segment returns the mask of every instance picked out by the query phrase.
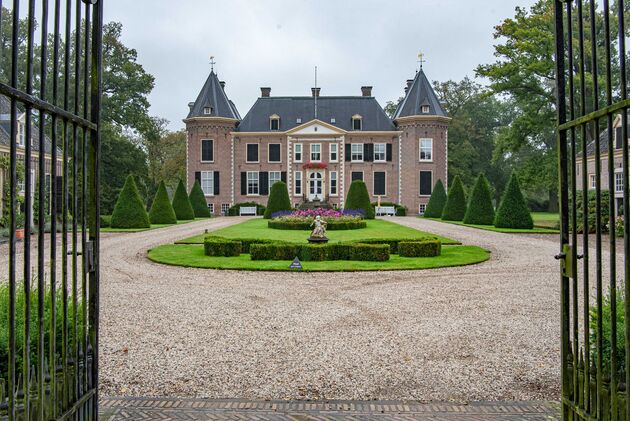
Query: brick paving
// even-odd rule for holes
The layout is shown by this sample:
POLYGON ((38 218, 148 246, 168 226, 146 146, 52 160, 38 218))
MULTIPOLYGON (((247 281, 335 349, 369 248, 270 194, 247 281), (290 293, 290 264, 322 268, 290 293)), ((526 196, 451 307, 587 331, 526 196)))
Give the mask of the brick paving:
POLYGON ((441 403, 425 403, 398 401, 265 401, 228 399, 222 400, 204 399, 144 398, 102 398, 101 403, 101 418, 107 421, 138 420, 287 420, 295 421, 342 420, 350 421, 359 420, 391 420, 474 421, 478 420, 497 421, 545 421, 560 420, 558 404, 552 402, 530 401, 479 402, 467 404, 441 403))

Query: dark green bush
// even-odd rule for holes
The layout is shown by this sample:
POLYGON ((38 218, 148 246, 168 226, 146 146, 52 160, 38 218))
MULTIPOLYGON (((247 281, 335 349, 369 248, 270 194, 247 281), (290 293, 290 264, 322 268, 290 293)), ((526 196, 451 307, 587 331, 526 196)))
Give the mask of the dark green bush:
MULTIPOLYGON (((230 240, 237 241, 241 242, 241 253, 249 253, 251 244, 264 244, 277 243, 277 240, 264 239, 248 238, 230 238, 230 240)), ((215 239, 227 239, 224 237, 210 235, 205 238, 211 240, 215 239)))
POLYGON ((466 213, 466 199, 463 185, 459 176, 456 176, 448 192, 446 204, 445 203, 441 219, 449 221, 462 221, 466 213))
MULTIPOLYGON (((616 299, 617 344, 616 355, 617 372, 619 379, 625 379, 625 338, 624 334, 625 324, 625 318, 624 314, 625 302, 623 294, 618 292, 616 299)), ((603 317, 602 321, 603 333, 602 338, 603 342, 602 363, 604 373, 610 373, 611 357, 611 319, 612 309, 610 296, 608 295, 603 299, 602 313, 603 317)), ((598 352, 597 345, 597 323, 598 319, 596 306, 591 306, 589 310, 590 316, 590 339, 591 361, 597 361, 598 352)))
MULTIPOLYGON (((407 214, 407 208, 402 205, 392 202, 381 202, 381 206, 394 206, 395 210, 395 215, 398 216, 406 216, 407 214)), ((374 209, 377 205, 378 207, 378 202, 371 202, 374 209)))
POLYGON ((409 242, 422 241, 433 241, 437 240, 437 237, 433 237, 427 236, 428 237, 412 238, 408 239, 402 238, 403 239, 387 238, 382 238, 364 239, 360 240, 361 243, 368 244, 388 244, 390 247, 390 254, 398 254, 399 243, 405 241, 409 242))
POLYGON ((257 215, 264 215, 265 211, 266 211, 266 207, 255 202, 242 202, 244 203, 239 203, 232 206, 228 209, 228 215, 231 216, 237 216, 239 215, 240 207, 248 207, 255 206, 257 209, 257 215))
POLYGON ((159 185, 152 203, 149 213, 150 222, 153 224, 177 224, 177 218, 175 212, 169 199, 165 184, 162 180, 159 185))
POLYGON ((250 254, 251 260, 292 260, 300 254, 300 250, 303 245, 291 243, 272 243, 268 244, 251 244, 250 249, 250 254))
POLYGON ((301 246, 299 256, 300 260, 307 261, 320 261, 333 260, 329 258, 330 253, 328 245, 306 244, 301 246))
POLYGON ((430 198, 424 213, 424 217, 431 218, 441 218, 443 211, 445 205, 447 200, 447 196, 442 182, 439 178, 434 187, 430 198))
POLYGON ((350 243, 317 245, 311 244, 302 244, 279 242, 265 244, 252 244, 250 247, 250 255, 252 260, 292 260, 297 257, 304 261, 345 260, 380 261, 385 261, 389 259, 389 246, 386 244, 372 244, 350 243))
POLYGON ((496 214, 494 225, 498 228, 508 228, 529 229, 533 229, 533 221, 529 210, 521 192, 517 176, 512 173, 496 214))
POLYGON ((219 256, 226 257, 239 256, 241 252, 242 245, 240 241, 218 237, 206 237, 204 241, 204 247, 205 255, 210 256, 219 256))
POLYGON ((180 180, 176 190, 173 198, 172 205, 176 215, 177 220, 192 220, 195 218, 195 214, 191 204, 183 182, 184 181, 180 180))
POLYGON ((133 176, 129 175, 120 193, 113 212, 111 222, 111 227, 116 228, 149 228, 150 224, 149 217, 146 211, 135 182, 133 176))
POLYGON ((385 244, 376 244, 354 243, 350 248, 350 260, 363 261, 385 261, 389 260, 390 256, 390 249, 389 245, 385 244))
POLYGON ((100 215, 100 227, 102 228, 106 228, 111 226, 111 222, 112 216, 110 215, 100 215))
POLYGON ((356 180, 351 183, 344 206, 344 209, 353 210, 364 210, 366 219, 374 219, 375 217, 374 209, 370 202, 370 197, 366 186, 364 182, 360 180, 356 180))
POLYGON ((198 180, 195 180, 194 184, 189 195, 189 200, 193 210, 195 217, 202 218, 210 218, 211 214, 203 191, 198 180))
MULTIPOLYGON (((268 221, 268 228, 284 230, 301 230, 308 231, 312 230, 311 223, 309 222, 290 222, 279 219, 273 219, 268 221)), ((349 221, 340 221, 328 220, 327 229, 328 231, 339 230, 350 230, 366 228, 367 224, 365 220, 349 221)))
POLYGON ((492 196, 488 182, 484 174, 482 172, 477 179, 469 200, 467 210, 464 219, 464 223, 468 224, 487 225, 493 225, 495 216, 494 207, 492 201, 492 196))
POLYGON ((437 240, 431 241, 401 241, 398 245, 398 254, 402 257, 435 257, 441 255, 441 242, 437 240))
POLYGON ((278 181, 272 185, 267 204, 264 214, 264 219, 271 219, 273 213, 280 211, 290 211, 292 207, 288 191, 287 186, 284 182, 278 181))
MULTIPOLYGON (((596 210, 596 194, 595 190, 588 190, 588 233, 595 233, 597 225, 596 220, 597 211, 596 210)), ((610 195, 608 190, 602 190, 601 193, 601 210, 600 208, 601 221, 600 227, 602 232, 608 232, 609 219, 610 195)), ((576 206, 577 210, 576 214, 577 218, 577 229, 580 234, 584 231, 583 210, 583 191, 577 191, 576 200, 576 206)))

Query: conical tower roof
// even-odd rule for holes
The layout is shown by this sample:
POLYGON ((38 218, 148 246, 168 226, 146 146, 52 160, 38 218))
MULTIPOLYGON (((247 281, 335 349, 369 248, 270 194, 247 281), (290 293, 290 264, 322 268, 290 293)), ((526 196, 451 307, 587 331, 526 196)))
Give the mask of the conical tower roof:
POLYGON ((202 117, 219 117, 240 120, 241 118, 235 106, 226 95, 225 90, 214 71, 211 72, 195 102, 190 104, 190 111, 187 118, 202 117))
POLYGON ((399 105, 394 115, 394 120, 403 117, 416 116, 420 115, 439 116, 446 117, 447 115, 442 107, 438 98, 423 70, 421 69, 417 73, 403 100, 399 105), (423 112, 423 106, 429 106, 428 112, 423 112))

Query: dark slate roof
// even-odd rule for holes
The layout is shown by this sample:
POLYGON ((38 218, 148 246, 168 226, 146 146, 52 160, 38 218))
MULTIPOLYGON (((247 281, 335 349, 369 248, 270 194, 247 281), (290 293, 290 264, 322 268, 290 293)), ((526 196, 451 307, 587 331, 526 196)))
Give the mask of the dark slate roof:
MULTIPOLYGON (((347 131, 352 131, 352 116, 359 114, 362 118, 362 131, 396 131, 395 126, 374 97, 352 96, 319 96, 317 100, 317 119, 347 131), (330 122, 333 117, 335 122, 330 122)), ((298 97, 262 97, 258 99, 238 126, 237 131, 246 132, 271 132, 269 118, 276 113, 280 118, 280 131, 286 131, 315 119, 315 108, 314 97, 310 96, 298 97), (299 117, 300 123, 296 122, 299 117)))
POLYGON ((429 115, 446 116, 446 115, 434 90, 422 69, 417 73, 409 90, 403 100, 399 105, 394 115, 394 120, 401 117, 421 115, 429 115), (429 105, 429 113, 425 114, 421 112, 422 105, 429 105))
POLYGON ((224 117, 239 120, 241 119, 236 107, 229 99, 226 94, 224 89, 221 85, 215 72, 211 72, 189 113, 187 118, 200 117, 224 117), (209 115, 203 112, 205 107, 211 107, 213 112, 209 115))
MULTIPOLYGON (((11 123, 10 119, 11 103, 8 97, 0 94, 0 144, 9 147, 10 145, 10 141, 11 123)), ((36 124, 32 123, 32 151, 39 152, 39 130, 36 124)), ((45 149, 45 153, 48 154, 52 153, 52 143, 49 137, 45 136, 44 141, 45 149)), ((22 107, 18 105, 18 117, 23 113, 22 107)), ((59 147, 57 152, 61 153, 61 149, 59 147)))

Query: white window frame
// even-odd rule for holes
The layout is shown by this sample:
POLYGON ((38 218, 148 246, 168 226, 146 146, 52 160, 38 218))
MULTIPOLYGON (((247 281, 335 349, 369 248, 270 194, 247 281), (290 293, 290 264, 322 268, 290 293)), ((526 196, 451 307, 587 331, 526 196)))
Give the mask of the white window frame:
POLYGON ((387 158, 387 151, 386 144, 384 143, 375 143, 374 146, 374 162, 386 162, 387 158), (382 153, 382 159, 377 159, 377 153, 380 154, 382 153), (377 152, 377 147, 381 147, 383 148, 382 152, 377 152))
POLYGON ((329 184, 329 195, 332 196, 338 196, 339 186, 339 181, 338 172, 336 171, 330 171, 329 176, 330 181, 329 184), (333 193, 333 180, 335 183, 335 190, 333 193))
POLYGON ((364 181, 365 183, 365 175, 363 170, 357 171, 355 170, 350 172, 350 183, 351 183, 355 180, 352 177, 352 173, 359 173, 359 171, 362 175, 361 181, 364 181))
POLYGON ((221 204, 221 214, 227 216, 229 211, 230 206, 231 207, 229 203, 225 203, 221 204))
POLYGON ((246 190, 247 196, 259 196, 260 194, 260 184, 259 171, 247 171, 247 192, 246 190), (252 184, 252 188, 250 191, 250 182, 255 182, 255 184, 252 184), (252 176, 255 175, 255 177, 252 176))
POLYGON ((260 161, 260 144, 258 143, 246 143, 246 154, 245 159, 246 157, 246 163, 259 163, 260 161), (249 161, 248 158, 248 153, 249 145, 256 145, 258 149, 257 153, 258 157, 258 160, 254 161, 249 161))
POLYGON ((299 196, 300 198, 303 194, 303 172, 301 171, 295 171, 294 174, 294 196, 299 196), (299 182, 299 188, 298 185, 298 180, 299 182))
POLYGON ((301 143, 295 143, 294 146, 294 162, 299 163, 303 162, 303 144, 301 143), (298 158, 297 158, 298 152, 300 156, 299 160, 298 158))
POLYGON ((208 208, 210 213, 213 214, 214 214, 215 209, 214 204, 215 203, 208 203, 208 208))
POLYGON ((214 139, 210 139, 206 138, 205 139, 201 139, 200 146, 200 162, 203 163, 214 163, 214 139), (212 160, 203 160, 203 142, 206 141, 212 141, 212 160))
POLYGON ((362 143, 352 143, 351 146, 351 162, 364 162, 364 144, 362 143), (360 159, 354 159, 354 154, 355 156, 354 150, 355 146, 359 146, 360 148, 360 159))
POLYGON ((329 146, 329 162, 338 162, 339 158, 339 145, 336 143, 330 143, 329 146), (333 153, 334 155, 334 160, 333 157, 333 153))
POLYGON ((419 197, 430 197, 432 194, 434 185, 433 170, 419 170, 418 173, 418 188, 417 192, 419 197), (427 172, 431 173, 431 192, 428 194, 420 194, 420 190, 421 184, 420 186, 421 180, 421 173, 423 172, 427 172))
POLYGON ((623 173, 621 172, 615 172, 615 193, 622 193, 623 191, 623 173))
POLYGON ((322 160, 322 151, 321 144, 319 143, 311 143, 309 148, 310 152, 310 162, 321 162, 322 160), (317 154, 319 155, 319 159, 313 159, 313 154, 317 154), (313 148, 318 146, 319 150, 318 152, 314 152, 313 148))
POLYGON ((596 178, 595 174, 589 174, 590 189, 595 189, 596 187, 596 178))
POLYGON ((419 205, 419 209, 418 209, 420 217, 421 216, 423 216, 426 211, 426 208, 427 204, 422 203, 420 204, 419 205))
POLYGON ((200 171, 201 175, 200 184, 203 192, 206 197, 210 196, 214 196, 214 171, 200 171), (209 188, 204 188, 204 183, 208 183, 209 181, 209 188))
POLYGON ((212 113, 212 107, 211 107, 208 106, 203 108, 203 114, 206 115, 211 115, 212 113))
POLYGON ((282 161, 282 144, 280 143, 271 143, 269 144, 268 145, 268 163, 281 163, 282 161), (277 145, 280 147, 280 151, 279 155, 280 157, 278 161, 271 161, 270 156, 270 146, 272 145, 277 145))
POLYGON ((428 105, 423 105, 421 108, 422 115, 423 114, 428 114, 430 111, 430 106, 428 105))
POLYGON ((352 130, 355 131, 361 131, 362 129, 362 116, 358 115, 354 115, 352 118, 352 130), (359 121, 359 129, 355 128, 355 121, 359 121))
POLYGON ((269 121, 269 125, 270 131, 280 131, 280 118, 278 115, 274 114, 275 115, 270 116, 269 121), (277 121, 277 125, 278 125, 277 129, 273 129, 272 123, 273 121, 277 121))
POLYGON ((371 174, 373 174, 372 182, 372 186, 373 196, 387 196, 387 171, 375 171, 371 174), (380 172, 384 173, 385 181, 384 190, 385 190, 384 194, 377 195, 375 192, 375 175, 377 172, 382 173, 380 172))
POLYGON ((268 188, 271 192, 271 188, 274 183, 277 182, 281 181, 282 174, 281 171, 269 171, 268 174, 268 188))
POLYGON ((431 138, 420 138, 419 141, 419 162, 433 162, 433 139, 431 138), (429 159, 425 158, 422 158, 423 150, 424 149, 425 156, 426 156, 426 147, 423 147, 423 142, 424 142, 429 140, 430 144, 430 149, 429 153, 430 155, 429 159))

